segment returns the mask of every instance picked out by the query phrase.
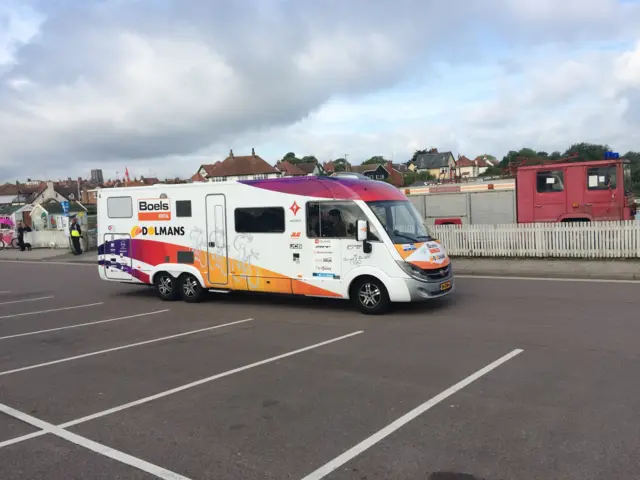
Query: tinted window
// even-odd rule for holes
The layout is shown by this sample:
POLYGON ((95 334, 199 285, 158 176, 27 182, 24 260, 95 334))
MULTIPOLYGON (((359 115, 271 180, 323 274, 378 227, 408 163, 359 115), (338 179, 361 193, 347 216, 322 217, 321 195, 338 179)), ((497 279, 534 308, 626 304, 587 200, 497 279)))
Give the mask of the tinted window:
POLYGON ((177 201, 176 202, 176 216, 179 217, 192 217, 191 202, 190 200, 179 200, 177 201))
POLYGON ((562 192, 564 189, 564 176, 563 171, 557 170, 551 171, 541 171, 536 173, 537 193, 541 193, 562 192))
MULTIPOLYGON (((357 220, 368 220, 363 211, 354 202, 307 202, 307 236, 310 238, 355 238, 357 229, 357 220)), ((369 239, 373 241, 379 240, 378 236, 373 226, 370 223, 370 230, 369 239)))
POLYGON ((587 169, 587 188, 590 190, 607 190, 616 188, 616 166, 606 167, 591 168, 587 169))
POLYGON ((239 208, 234 211, 235 223, 235 231, 239 233, 283 233, 285 230, 285 217, 284 208, 280 207, 267 207, 263 208, 239 208))
POLYGON ((118 218, 131 218, 133 215, 132 201, 131 197, 111 197, 107 199, 107 214, 109 218, 117 219, 118 218))

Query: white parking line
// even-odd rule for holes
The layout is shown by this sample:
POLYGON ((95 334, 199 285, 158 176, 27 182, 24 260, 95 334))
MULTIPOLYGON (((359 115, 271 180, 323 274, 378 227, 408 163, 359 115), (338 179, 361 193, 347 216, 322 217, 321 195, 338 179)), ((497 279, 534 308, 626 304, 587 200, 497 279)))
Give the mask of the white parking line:
POLYGON ((75 306, 44 310, 40 311, 22 313, 0 316, 0 319, 12 318, 16 317, 41 314, 59 311, 63 311, 75 309, 84 308, 101 305, 105 302, 98 302, 89 304, 75 306))
MULTIPOLYGON (((58 425, 59 428, 67 428, 96 419, 130 408, 140 405, 204 384, 238 373, 263 365, 267 364, 314 349, 340 341, 364 333, 363 331, 357 331, 352 333, 331 339, 305 347, 227 371, 150 396, 109 409, 58 425)), ((28 434, 8 440, 0 442, 0 448, 7 446, 46 434, 41 431, 28 434)))
POLYGON ((127 349, 158 342, 177 338, 198 333, 209 331, 225 327, 247 322, 254 320, 250 318, 224 324, 216 325, 214 326, 167 336, 121 346, 88 353, 64 358, 57 360, 19 368, 2 372, 0 372, 0 376, 7 375, 20 372, 44 367, 98 355, 127 349))
POLYGON ((125 453, 63 429, 2 404, 0 404, 0 412, 38 428, 45 433, 49 433, 90 450, 135 468, 151 474, 162 479, 175 480, 189 480, 188 478, 125 453))
POLYGON ((0 291, 0 294, 8 294, 12 292, 9 291, 0 291))
POLYGON ((481 279, 526 281, 562 282, 593 283, 611 283, 632 284, 636 284, 640 283, 640 280, 632 280, 608 279, 586 278, 543 277, 533 277, 511 276, 481 275, 464 275, 455 275, 455 278, 474 279, 481 279))
POLYGON ((76 266, 99 267, 98 260, 94 262, 67 262, 51 261, 43 260, 39 261, 19 260, 0 260, 0 263, 14 263, 27 264, 50 265, 63 265, 76 266))
POLYGON ((522 352, 522 349, 517 349, 504 356, 481 369, 427 401, 369 437, 363 441, 310 474, 304 477, 302 480, 319 480, 323 478, 352 459, 382 440, 425 412, 460 390, 467 386, 522 352))
POLYGON ((0 305, 4 305, 20 303, 31 302, 54 298, 54 296, 46 296, 42 297, 38 297, 29 299, 16 300, 5 302, 0 302, 0 305))
POLYGON ((135 318, 168 312, 169 308, 164 310, 155 311, 132 315, 104 320, 91 322, 54 328, 23 333, 0 337, 0 341, 4 340, 33 335, 51 332, 82 327, 118 321, 121 320, 135 318))

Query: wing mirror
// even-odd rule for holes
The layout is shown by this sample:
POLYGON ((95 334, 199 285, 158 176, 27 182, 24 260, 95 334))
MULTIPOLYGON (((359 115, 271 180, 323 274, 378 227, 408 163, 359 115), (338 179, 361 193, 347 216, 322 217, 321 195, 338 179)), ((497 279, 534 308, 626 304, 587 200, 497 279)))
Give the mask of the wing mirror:
POLYGON ((366 254, 371 253, 372 249, 372 245, 368 240, 369 226, 367 220, 357 220, 357 226, 356 237, 357 241, 363 243, 363 252, 366 254))

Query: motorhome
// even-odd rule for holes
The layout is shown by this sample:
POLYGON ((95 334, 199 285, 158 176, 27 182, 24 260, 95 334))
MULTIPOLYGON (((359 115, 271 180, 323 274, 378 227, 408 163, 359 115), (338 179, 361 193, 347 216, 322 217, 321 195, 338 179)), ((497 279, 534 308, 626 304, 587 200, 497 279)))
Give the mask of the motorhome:
POLYGON ((450 294, 454 289, 454 279, 450 259, 439 241, 431 237, 415 207, 401 191, 384 182, 338 177, 292 177, 288 178, 102 189, 97 193, 98 209, 99 271, 103 280, 153 286, 162 300, 201 301, 208 291, 224 293, 239 291, 349 299, 363 314, 385 313, 391 303, 429 300, 450 294))

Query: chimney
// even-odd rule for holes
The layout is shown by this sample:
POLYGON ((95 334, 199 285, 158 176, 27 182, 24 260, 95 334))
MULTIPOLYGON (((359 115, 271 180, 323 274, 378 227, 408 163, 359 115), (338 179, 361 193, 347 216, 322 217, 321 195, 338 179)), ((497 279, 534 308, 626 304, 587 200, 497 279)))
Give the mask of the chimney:
POLYGON ((387 169, 390 175, 392 172, 393 168, 393 164, 391 160, 388 160, 387 163, 387 169))
POLYGON ((232 148, 231 150, 230 148, 229 157, 233 158, 234 156, 232 148))
POLYGON ((252 156, 256 157, 255 156, 255 151, 253 147, 252 149, 252 156))

